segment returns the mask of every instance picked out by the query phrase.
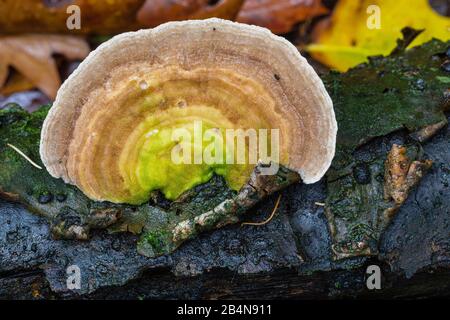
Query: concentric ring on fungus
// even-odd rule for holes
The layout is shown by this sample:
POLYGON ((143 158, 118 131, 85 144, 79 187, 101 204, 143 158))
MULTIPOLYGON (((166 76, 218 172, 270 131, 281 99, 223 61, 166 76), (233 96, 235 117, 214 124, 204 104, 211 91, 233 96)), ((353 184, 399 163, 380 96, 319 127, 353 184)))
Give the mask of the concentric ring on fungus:
POLYGON ((268 29, 217 19, 165 23, 157 28, 121 34, 104 43, 89 55, 63 84, 43 125, 40 150, 42 160, 50 174, 78 187, 93 200, 135 204, 147 201, 150 191, 159 189, 170 199, 174 199, 182 192, 197 184, 205 182, 215 173, 223 175, 232 189, 237 189, 245 183, 253 166, 233 165, 227 167, 202 165, 173 165, 166 161, 174 142, 167 138, 175 127, 180 126, 191 130, 191 123, 201 119, 207 128, 279 129, 280 163, 300 174, 304 183, 314 183, 324 175, 334 155, 337 126, 331 100, 321 80, 295 47, 283 38, 273 35, 268 29))

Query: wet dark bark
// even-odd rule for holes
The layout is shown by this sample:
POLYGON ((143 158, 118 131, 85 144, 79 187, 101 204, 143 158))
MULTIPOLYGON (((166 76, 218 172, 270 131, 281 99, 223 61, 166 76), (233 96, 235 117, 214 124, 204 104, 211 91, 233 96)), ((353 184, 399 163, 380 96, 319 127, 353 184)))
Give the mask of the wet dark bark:
MULTIPOLYGON (((312 185, 294 185, 283 191, 279 212, 270 223, 262 227, 246 226, 232 226, 202 235, 183 246, 173 254, 155 259, 146 258, 136 253, 135 244, 137 238, 129 234, 109 235, 102 231, 95 232, 89 242, 51 240, 45 219, 32 215, 19 205, 6 202, 0 202, 0 298, 108 298, 134 299, 149 298, 326 298, 349 297, 374 298, 408 298, 446 296, 450 294, 450 169, 450 127, 446 128, 424 145, 424 155, 434 161, 434 165, 418 187, 413 191, 383 234, 377 257, 358 257, 334 261, 331 250, 331 240, 323 207, 314 204, 326 198, 325 181, 312 185), (82 272, 83 286, 81 291, 69 291, 65 286, 67 265, 78 264, 82 272), (370 291, 366 288, 366 267, 373 264, 380 265, 382 272, 382 290, 370 291)), ((376 148, 386 148, 407 138, 407 132, 398 132, 369 143, 360 153, 368 155, 376 148)), ((256 221, 262 221, 272 209, 276 198, 276 194, 258 205, 253 212, 256 221)))

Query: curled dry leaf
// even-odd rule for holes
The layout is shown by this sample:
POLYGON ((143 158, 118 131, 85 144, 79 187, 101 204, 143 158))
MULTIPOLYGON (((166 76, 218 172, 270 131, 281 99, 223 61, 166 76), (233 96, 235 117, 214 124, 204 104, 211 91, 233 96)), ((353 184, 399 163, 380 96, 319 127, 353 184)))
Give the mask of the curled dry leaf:
POLYGON ((386 200, 393 199, 395 203, 400 205, 405 202, 410 190, 420 181, 426 171, 432 167, 432 160, 412 161, 407 156, 407 147, 394 144, 387 157, 385 164, 385 177, 384 196, 386 200))
POLYGON ((328 9, 322 5, 320 0, 246 0, 237 18, 237 21, 245 23, 258 25, 268 28, 275 33, 280 34, 289 32, 295 24, 320 15, 326 14, 328 13, 328 9))
POLYGON ((170 21, 193 19, 203 19, 215 17, 232 20, 235 18, 244 2, 244 0, 221 0, 217 1, 205 0, 180 0, 176 1, 158 0, 147 0, 137 14, 137 21, 141 24, 148 27, 153 27, 165 22, 170 21))
POLYGON ((2 87, 4 83, 5 83, 8 76, 8 66, 6 64, 0 63, 0 87, 2 87))
POLYGON ((5 84, 8 74, 8 67, 11 66, 50 98, 54 99, 61 82, 55 61, 53 57, 54 54, 61 54, 70 60, 83 59, 89 54, 90 48, 85 40, 77 37, 69 36, 47 35, 24 35, 22 36, 9 36, 0 38, 0 88, 5 84))
POLYGON ((387 201, 393 200, 393 203, 390 207, 386 208, 383 215, 386 220, 393 217, 407 198, 412 189, 418 184, 426 173, 432 166, 433 162, 432 160, 417 160, 411 161, 407 154, 407 147, 395 144, 394 144, 388 154, 385 163, 385 172, 384 199, 387 201))
MULTIPOLYGON (((8 79, 7 83, 3 82, 5 84, 2 86, 0 86, 0 95, 7 96, 8 96, 14 93, 30 90, 34 88, 34 85, 26 78, 22 75, 18 73, 13 72, 11 76, 8 79)), ((8 76, 8 72, 4 73, 8 76)), ((5 69, 8 71, 8 68, 5 69)))
POLYGON ((396 47, 397 41, 402 35, 401 31, 405 26, 419 30, 425 29, 408 47, 414 47, 435 38, 446 40, 450 39, 450 18, 442 16, 435 12, 426 0, 417 0, 413 1, 405 0, 364 0, 360 1, 348 0, 340 0, 337 4, 331 17, 318 23, 313 32, 313 43, 306 48, 316 60, 340 71, 345 71, 349 68, 366 61, 368 56, 387 55, 396 47), (380 23, 377 25, 378 17, 380 23))

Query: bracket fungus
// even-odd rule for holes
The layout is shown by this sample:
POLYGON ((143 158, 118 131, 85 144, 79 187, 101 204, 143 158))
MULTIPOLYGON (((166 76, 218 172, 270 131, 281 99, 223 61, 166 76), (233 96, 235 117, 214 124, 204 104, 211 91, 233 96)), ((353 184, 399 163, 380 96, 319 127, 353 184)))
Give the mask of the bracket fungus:
MULTIPOLYGON (((277 129, 279 133, 279 164, 298 173, 305 183, 314 183, 324 175, 334 155, 337 126, 331 100, 320 78, 292 44, 263 28, 217 19, 165 23, 156 28, 121 34, 100 46, 88 56, 62 86, 43 126, 40 147, 41 159, 50 174, 78 187, 91 199, 119 203, 139 204, 145 202, 152 190, 160 190, 169 199, 174 200, 183 192, 210 179, 213 174, 222 175, 232 190, 238 190, 247 183, 256 164, 246 161, 243 165, 226 162, 205 163, 173 163, 173 149, 182 142, 173 139, 174 130, 180 128, 189 134, 196 135, 196 124, 200 121, 204 129, 213 129, 221 133, 228 129, 243 130, 277 129)), ((204 134, 199 143, 183 140, 183 147, 190 146, 193 153, 206 151, 209 140, 204 134)), ((228 152, 228 140, 223 147, 228 152)), ((250 143, 245 142, 245 148, 250 149, 250 143)))

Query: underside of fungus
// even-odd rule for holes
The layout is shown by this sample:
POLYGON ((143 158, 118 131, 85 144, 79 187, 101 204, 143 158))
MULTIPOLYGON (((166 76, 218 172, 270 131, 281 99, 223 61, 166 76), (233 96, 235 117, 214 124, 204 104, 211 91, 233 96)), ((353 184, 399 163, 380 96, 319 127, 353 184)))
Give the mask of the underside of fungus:
MULTIPOLYGON (((198 164, 174 163, 172 153, 180 142, 172 139, 174 130, 180 128, 194 136, 197 124, 201 120, 202 130, 213 129, 225 136, 226 129, 275 129, 279 130, 279 164, 299 173, 305 183, 314 183, 324 175, 334 155, 337 126, 331 100, 318 76, 292 44, 262 28, 216 19, 198 21, 171 22, 152 29, 122 34, 103 44, 90 54, 62 86, 43 126, 40 150, 42 161, 51 175, 76 186, 92 199, 122 203, 139 204, 147 200, 152 191, 161 190, 168 199, 175 199, 183 192, 210 179, 214 173, 223 176, 231 189, 239 190, 248 180, 256 164, 248 162, 243 164, 219 163, 209 164, 204 161, 198 164)), ((190 146, 194 156, 197 149, 201 154, 212 140, 202 135, 200 143, 183 141, 183 147, 190 146)), ((224 153, 232 147, 227 140, 223 145, 224 153)))

